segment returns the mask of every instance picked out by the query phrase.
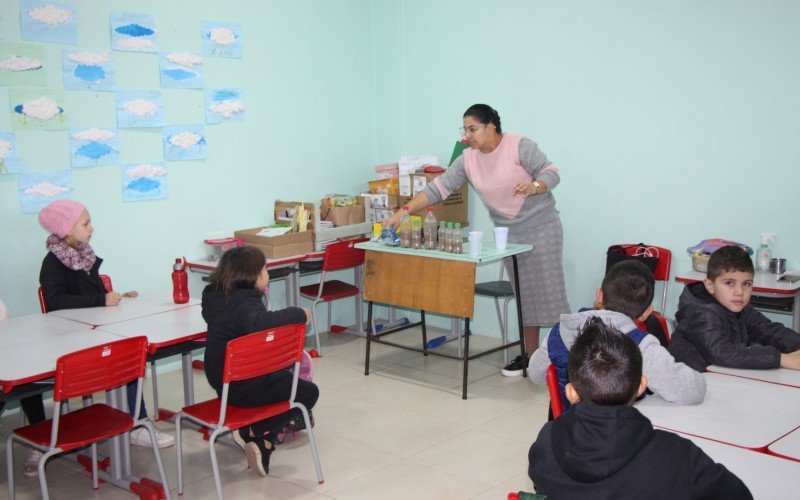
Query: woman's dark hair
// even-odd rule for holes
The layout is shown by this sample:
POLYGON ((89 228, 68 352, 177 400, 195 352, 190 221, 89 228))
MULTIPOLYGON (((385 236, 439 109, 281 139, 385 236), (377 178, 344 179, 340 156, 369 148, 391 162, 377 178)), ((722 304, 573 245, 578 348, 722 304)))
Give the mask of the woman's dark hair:
POLYGON ((482 124, 494 124, 497 133, 502 133, 500 118, 498 112, 488 105, 484 104, 474 104, 467 109, 463 115, 464 118, 468 117, 472 117, 482 124))
POLYGON ((254 289, 261 272, 266 263, 265 255, 258 248, 251 246, 243 246, 228 250, 222 256, 216 268, 209 277, 211 284, 219 291, 226 293, 238 288, 245 288, 254 289))

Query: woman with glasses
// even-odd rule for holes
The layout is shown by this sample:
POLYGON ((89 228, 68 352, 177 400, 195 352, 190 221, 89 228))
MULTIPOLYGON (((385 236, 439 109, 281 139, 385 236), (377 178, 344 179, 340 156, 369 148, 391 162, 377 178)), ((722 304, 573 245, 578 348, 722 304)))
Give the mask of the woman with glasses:
MULTIPOLYGON (((419 211, 446 198, 469 181, 487 207, 495 225, 509 227, 508 242, 533 245, 535 250, 518 255, 520 293, 527 358, 538 348, 540 327, 549 327, 558 322, 561 314, 570 312, 565 290, 562 260, 563 233, 552 190, 560 181, 559 171, 532 140, 517 134, 503 133, 498 112, 486 104, 475 104, 466 110, 463 116, 462 134, 470 146, 443 174, 430 183, 407 204, 411 212, 419 211)), ((519 356, 501 371, 504 376, 520 376, 527 360, 519 356)), ((386 226, 398 226, 401 216, 400 211, 385 221, 386 226)))

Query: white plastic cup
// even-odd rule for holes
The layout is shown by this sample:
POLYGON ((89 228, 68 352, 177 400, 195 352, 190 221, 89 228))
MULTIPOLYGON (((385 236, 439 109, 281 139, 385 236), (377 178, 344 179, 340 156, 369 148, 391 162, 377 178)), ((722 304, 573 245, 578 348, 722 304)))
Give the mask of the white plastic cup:
POLYGON ((505 250, 507 246, 508 232, 508 227, 495 227, 494 229, 495 245, 497 250, 505 250))
POLYGON ((480 256, 482 244, 483 235, 483 231, 471 231, 468 233, 469 251, 469 256, 472 258, 476 258, 480 256))

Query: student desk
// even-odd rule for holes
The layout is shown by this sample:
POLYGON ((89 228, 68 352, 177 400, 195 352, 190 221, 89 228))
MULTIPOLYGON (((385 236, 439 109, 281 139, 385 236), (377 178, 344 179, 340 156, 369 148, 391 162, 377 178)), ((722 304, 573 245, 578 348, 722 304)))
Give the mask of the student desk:
MULTIPOLYGON (((792 432, 774 442, 768 446, 768 453, 791 460, 796 462, 800 462, 800 427, 792 432)), ((796 482, 797 476, 800 475, 800 463, 797 463, 798 470, 792 478, 796 482)))
POLYGON ((715 373, 703 373, 707 386, 705 401, 696 405, 681 405, 666 402, 656 395, 648 396, 636 404, 636 408, 656 426, 668 430, 688 434, 758 451, 765 451, 767 446, 798 427, 800 420, 797 410, 800 406, 800 392, 796 388, 715 373))
POLYGON ((365 375, 369 375, 370 347, 372 342, 463 361, 462 399, 467 399, 468 361, 491 353, 520 345, 522 354, 525 352, 522 322, 521 303, 518 296, 516 302, 520 340, 474 354, 469 351, 469 322, 473 315, 475 274, 477 265, 499 261, 506 257, 511 257, 513 262, 514 290, 519 291, 516 255, 533 249, 532 245, 509 244, 506 250, 496 250, 492 242, 485 242, 479 257, 473 258, 468 255, 468 248, 461 254, 453 254, 432 250, 391 247, 375 242, 362 242, 355 246, 365 250, 364 295, 368 303, 368 325, 365 370, 365 375), (464 346, 463 355, 456 356, 427 349, 427 335, 425 321, 425 312, 432 312, 465 319, 464 346), (372 326, 372 309, 375 302, 392 306, 420 310, 421 322, 374 332, 372 326), (385 336, 419 325, 422 327, 422 349, 384 340, 385 336))
MULTIPOLYGON (((793 298, 791 312, 769 309, 758 309, 767 312, 792 315, 792 328, 796 331, 800 331, 800 282, 790 283, 780 282, 776 280, 781 276, 770 273, 760 273, 755 273, 752 294, 758 296, 777 298, 793 298)), ((695 271, 690 271, 675 277, 675 281, 681 283, 688 284, 704 280, 707 274, 695 271)), ((790 274, 798 274, 794 272, 790 274)))
MULTIPOLYGON (((764 382, 800 388, 800 371, 783 368, 779 368, 770 370, 760 370, 740 369, 716 366, 716 365, 707 366, 707 371, 764 382)), ((800 420, 797 424, 800 425, 800 420)))
POLYGON ((123 298, 117 306, 111 307, 104 306, 87 308, 71 309, 65 309, 49 312, 47 316, 53 316, 70 320, 94 327, 103 326, 130 320, 192 306, 200 303, 199 299, 190 299, 186 304, 175 304, 171 297, 163 294, 141 294, 136 298, 123 298))

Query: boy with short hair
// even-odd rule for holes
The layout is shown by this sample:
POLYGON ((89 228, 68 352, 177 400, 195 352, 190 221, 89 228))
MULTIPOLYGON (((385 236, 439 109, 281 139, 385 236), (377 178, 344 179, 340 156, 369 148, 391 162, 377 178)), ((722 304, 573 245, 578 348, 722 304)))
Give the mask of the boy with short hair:
POLYGON ((669 350, 676 359, 699 371, 705 371, 710 364, 728 367, 751 369, 771 369, 780 367, 800 370, 800 335, 780 323, 771 321, 749 304, 753 284, 754 270, 752 261, 748 253, 736 246, 726 246, 715 251, 709 259, 706 280, 686 286, 680 297, 676 318, 679 324, 672 337, 669 350))
POLYGON ((531 358, 529 366, 529 377, 535 383, 546 386, 546 373, 550 364, 555 365, 564 409, 569 408, 569 402, 565 397, 564 388, 569 380, 567 362, 569 350, 583 324, 592 317, 599 317, 605 324, 621 331, 633 340, 640 350, 644 361, 643 370, 649 381, 649 389, 668 401, 681 404, 695 404, 703 401, 706 387, 705 380, 701 374, 682 363, 678 363, 653 335, 637 328, 635 321, 643 321, 651 314, 654 291, 654 279, 652 273, 643 263, 633 260, 618 262, 610 268, 597 291, 597 310, 583 310, 574 314, 563 314, 531 358))
POLYGON ((722 465, 717 464, 692 442, 673 433, 654 429, 650 421, 631 405, 646 388, 647 379, 642 373, 642 354, 631 338, 595 317, 589 319, 570 350, 568 365, 570 381, 566 386, 566 395, 573 406, 560 417, 544 426, 529 451, 529 474, 538 493, 547 495, 548 499, 569 498, 615 499, 622 498, 706 498, 751 499, 752 495, 742 481, 722 465))

